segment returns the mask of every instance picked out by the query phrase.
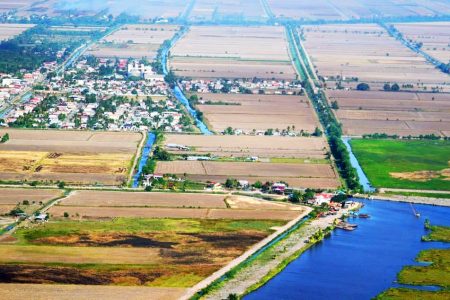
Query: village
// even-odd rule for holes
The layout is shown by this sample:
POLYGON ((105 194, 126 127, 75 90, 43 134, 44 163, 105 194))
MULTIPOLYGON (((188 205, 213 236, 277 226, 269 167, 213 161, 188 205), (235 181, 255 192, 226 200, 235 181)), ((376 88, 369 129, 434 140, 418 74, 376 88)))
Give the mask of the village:
MULTIPOLYGON (((46 79, 39 84, 34 86, 31 97, 23 103, 15 107, 3 116, 4 126, 36 128, 89 129, 132 131, 143 131, 159 129, 168 132, 193 131, 191 120, 185 113, 180 103, 171 97, 168 85, 164 80, 164 76, 156 74, 149 63, 132 59, 106 59, 87 56, 80 59, 73 67, 66 70, 59 75, 55 72, 49 72, 46 79), (39 108, 46 107, 44 114, 39 108)), ((2 79, 2 85, 11 93, 18 94, 29 88, 34 84, 34 80, 2 79)), ((57 63, 45 63, 46 68, 54 67, 57 63)))
POLYGON ((180 80, 180 84, 185 92, 210 93, 219 93, 244 94, 260 94, 283 95, 302 95, 303 91, 301 82, 297 80, 282 80, 274 79, 270 80, 264 79, 255 78, 251 79, 196 79, 188 80, 186 79, 180 80))

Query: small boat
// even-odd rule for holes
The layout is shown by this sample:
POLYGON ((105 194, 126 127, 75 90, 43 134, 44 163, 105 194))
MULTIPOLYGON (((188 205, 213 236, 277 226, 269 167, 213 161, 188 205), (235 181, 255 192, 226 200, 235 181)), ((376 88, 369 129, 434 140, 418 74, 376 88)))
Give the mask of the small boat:
POLYGON ((414 215, 418 218, 422 217, 421 216, 419 212, 415 210, 415 209, 412 203, 410 201, 410 205, 414 215))
POLYGON ((365 219, 370 218, 370 215, 369 214, 361 213, 363 214, 359 214, 359 218, 367 218, 365 219))

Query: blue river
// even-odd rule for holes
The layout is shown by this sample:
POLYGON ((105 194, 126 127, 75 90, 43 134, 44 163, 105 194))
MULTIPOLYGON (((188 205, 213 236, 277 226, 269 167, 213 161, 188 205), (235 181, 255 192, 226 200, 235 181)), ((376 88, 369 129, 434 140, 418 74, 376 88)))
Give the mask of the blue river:
POLYGON ((149 157, 150 156, 153 145, 155 143, 156 137, 154 133, 150 132, 148 132, 146 143, 143 148, 142 151, 141 159, 139 163, 138 170, 134 176, 133 177, 133 183, 132 187, 135 188, 139 187, 140 179, 144 166, 146 165, 149 157))
POLYGON ((358 224, 358 229, 352 232, 337 230, 327 239, 307 251, 264 286, 244 298, 245 300, 278 299, 347 299, 371 299, 388 288, 400 286, 396 281, 396 274, 406 265, 417 265, 415 258, 421 250, 432 248, 449 248, 448 244, 437 242, 421 242, 421 236, 428 234, 424 228, 424 221, 427 217, 432 224, 450 226, 450 208, 425 205, 414 205, 415 209, 422 214, 420 218, 415 217, 410 204, 371 200, 364 200, 365 207, 360 211, 371 215, 371 219, 354 219, 350 218, 350 222, 358 224))

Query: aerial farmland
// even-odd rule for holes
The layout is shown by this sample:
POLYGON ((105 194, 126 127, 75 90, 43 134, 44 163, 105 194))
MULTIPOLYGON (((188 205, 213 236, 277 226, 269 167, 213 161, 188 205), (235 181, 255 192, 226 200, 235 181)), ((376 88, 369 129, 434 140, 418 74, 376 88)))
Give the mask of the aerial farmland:
POLYGON ((152 61, 156 56, 158 50, 165 40, 171 39, 179 29, 179 26, 152 25, 123 25, 120 29, 105 38, 91 48, 87 53, 97 57, 108 58, 118 57, 123 58, 133 58, 140 59, 144 57, 152 61))
POLYGON ((327 147, 323 138, 299 138, 256 136, 226 136, 222 138, 211 136, 192 136, 170 135, 164 143, 166 148, 175 158, 171 161, 161 161, 157 163, 155 172, 159 174, 175 174, 181 177, 186 176, 189 180, 204 182, 219 182, 223 183, 230 178, 247 181, 251 184, 258 182, 264 183, 269 181, 284 182, 293 187, 316 188, 320 186, 334 189, 340 185, 335 169, 327 157, 327 147), (172 149, 170 145, 182 145, 192 150, 182 151, 172 149), (194 160, 188 158, 201 154, 209 159, 194 160))
POLYGON ((219 1, 207 0, 197 0, 190 15, 190 20, 194 22, 207 21, 233 20, 237 21, 239 20, 256 21, 267 20, 267 16, 259 0, 223 0, 219 1))
POLYGON ((446 261, 449 251, 428 241, 449 242, 450 209, 450 0, 8 0, 0 2, 0 299, 98 300, 341 299, 450 299, 446 261), (412 265, 415 257, 427 265, 412 265), (410 284, 425 286, 411 289, 410 284))
POLYGON ((304 44, 319 75, 323 77, 329 88, 333 88, 338 84, 344 87, 356 88, 359 82, 369 83, 372 89, 382 88, 385 83, 396 83, 402 86, 411 85, 413 90, 430 90, 434 88, 450 89, 450 77, 438 70, 421 56, 412 51, 390 36, 386 30, 375 24, 366 24, 362 25, 339 25, 305 26, 302 30, 304 38, 304 44))
POLYGON ((331 0, 327 1, 323 0, 313 2, 304 0, 290 0, 286 1, 268 0, 268 2, 274 15, 282 19, 307 20, 311 21, 350 20, 369 19, 378 16, 383 16, 387 18, 395 16, 400 16, 404 17, 413 16, 427 16, 435 14, 437 12, 446 14, 450 12, 450 5, 442 1, 432 1, 416 0, 412 1, 390 0, 375 1, 365 0, 361 1, 349 0, 331 0))
POLYGON ((434 22, 432 23, 399 23, 393 24, 407 39, 412 41, 419 45, 422 50, 444 63, 448 63, 450 60, 450 22, 434 22))
POLYGON ((449 136, 450 132, 450 95, 446 93, 440 93, 436 94, 430 93, 396 92, 374 91, 365 92, 359 91, 330 90, 327 93, 330 102, 336 102, 339 108, 334 111, 336 115, 342 123, 344 128, 344 134, 352 136, 360 136, 365 134, 384 133, 391 135, 406 136, 433 135, 440 136, 449 136))
POLYGON ((450 129, 448 103, 448 93, 450 86, 450 77, 438 69, 421 56, 390 36, 384 28, 374 24, 365 25, 341 25, 307 26, 300 31, 304 36, 304 46, 307 50, 316 71, 322 80, 330 103, 334 108, 334 113, 343 124, 344 134, 351 136, 359 136, 378 133, 402 136, 415 136, 426 135, 447 136, 450 129), (326 39, 327 47, 322 46, 326 39))
POLYGON ((192 26, 189 31, 175 46, 171 51, 170 68, 179 76, 195 78, 248 78, 283 79, 290 80, 295 79, 296 75, 289 56, 284 27, 270 27, 266 26, 252 27, 222 26, 224 27, 192 26))
POLYGON ((91 184, 120 185, 127 182, 131 166, 138 149, 139 144, 143 137, 140 133, 124 133, 57 131, 1 130, 2 134, 8 133, 10 137, 9 141, 0 145, 0 150, 2 157, 0 164, 0 178, 4 181, 36 181, 55 182, 62 181, 74 184, 91 184), (88 171, 88 176, 84 173, 88 171))
POLYGON ((35 25, 29 24, 0 24, 0 41, 5 40, 7 40, 15 36, 20 34, 26 30, 33 27, 35 25))
POLYGON ((306 208, 284 203, 272 203, 249 197, 218 195, 83 191, 76 191, 59 201, 48 211, 52 220, 44 226, 33 225, 27 228, 20 228, 10 239, 10 243, 0 245, 2 274, 8 274, 8 285, 4 285, 5 290, 17 293, 15 283, 27 283, 30 292, 45 286, 50 295, 56 292, 55 284, 61 292, 76 289, 78 285, 89 284, 88 291, 92 293, 111 290, 123 293, 131 292, 134 297, 144 292, 157 300, 178 297, 190 287, 219 269, 274 232, 274 227, 280 226, 307 213, 306 208), (120 289, 112 286, 125 286, 120 289))
POLYGON ((196 106, 204 114, 206 121, 215 132, 222 132, 229 127, 247 133, 265 131, 269 129, 277 130, 282 130, 288 127, 296 132, 305 131, 303 132, 313 133, 316 127, 320 126, 315 114, 312 106, 307 97, 303 96, 275 95, 219 94, 199 94, 198 96, 202 104, 196 106))

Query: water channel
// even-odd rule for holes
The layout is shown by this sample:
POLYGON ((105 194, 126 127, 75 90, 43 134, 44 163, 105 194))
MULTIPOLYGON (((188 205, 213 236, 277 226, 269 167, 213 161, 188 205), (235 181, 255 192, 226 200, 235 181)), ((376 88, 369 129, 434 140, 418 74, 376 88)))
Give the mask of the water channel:
MULTIPOLYGON (((185 96, 180 87, 176 84, 172 91, 173 95, 177 98, 178 101, 183 104, 189 113, 194 119, 197 127, 198 127, 202 134, 207 135, 211 135, 213 134, 208 128, 204 122, 198 118, 197 111, 191 107, 188 100, 185 96)), ((161 56, 161 62, 163 70, 164 75, 168 75, 167 62, 169 52, 172 47, 183 35, 182 34, 174 37, 171 41, 169 46, 162 49, 161 56)))

